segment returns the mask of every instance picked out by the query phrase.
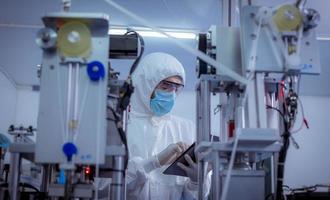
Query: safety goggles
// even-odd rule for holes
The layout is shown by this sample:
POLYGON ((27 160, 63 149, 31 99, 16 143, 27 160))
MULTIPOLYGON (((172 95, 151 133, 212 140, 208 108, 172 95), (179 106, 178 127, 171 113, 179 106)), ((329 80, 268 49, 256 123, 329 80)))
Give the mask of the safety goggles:
POLYGON ((165 80, 164 80, 160 82, 157 87, 159 89, 170 92, 175 91, 177 93, 181 91, 183 89, 184 85, 182 84, 177 83, 165 80))

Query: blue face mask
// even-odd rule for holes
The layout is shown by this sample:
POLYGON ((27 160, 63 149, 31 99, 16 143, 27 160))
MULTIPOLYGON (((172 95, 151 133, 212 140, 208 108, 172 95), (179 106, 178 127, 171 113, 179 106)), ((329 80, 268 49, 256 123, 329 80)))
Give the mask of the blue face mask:
POLYGON ((155 97, 151 99, 150 104, 151 109, 155 116, 162 116, 170 112, 174 105, 175 98, 175 94, 176 95, 174 91, 172 92, 168 92, 157 89, 156 89, 154 93, 155 97))

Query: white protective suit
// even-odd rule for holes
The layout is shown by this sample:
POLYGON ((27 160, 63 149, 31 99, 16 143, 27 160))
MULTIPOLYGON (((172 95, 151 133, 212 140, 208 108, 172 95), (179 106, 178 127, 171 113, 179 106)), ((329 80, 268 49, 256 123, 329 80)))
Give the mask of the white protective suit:
POLYGON ((184 84, 185 78, 185 72, 180 62, 174 57, 168 54, 162 53, 153 53, 146 56, 141 61, 132 77, 134 87, 135 87, 131 100, 131 108, 127 128, 128 145, 130 154, 127 177, 127 199, 138 199, 145 200, 150 199, 155 200, 160 199, 164 200, 197 199, 197 184, 192 183, 189 178, 162 174, 162 172, 167 166, 160 167, 160 165, 156 155, 163 150, 169 145, 181 141, 190 145, 195 141, 195 126, 191 121, 169 114, 159 117, 153 116, 150 107, 150 98, 156 86, 163 80, 169 77, 177 75, 181 77, 184 84))

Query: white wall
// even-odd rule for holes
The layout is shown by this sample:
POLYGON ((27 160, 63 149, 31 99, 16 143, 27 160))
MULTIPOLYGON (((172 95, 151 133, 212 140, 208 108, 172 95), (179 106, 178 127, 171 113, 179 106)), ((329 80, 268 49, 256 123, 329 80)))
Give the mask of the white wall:
MULTIPOLYGON (((16 125, 20 125, 26 127, 30 126, 37 127, 38 110, 39 104, 39 92, 33 91, 28 87, 24 88, 18 88, 17 91, 16 112, 16 116, 15 121, 16 125)), ((34 139, 35 137, 36 136, 32 137, 34 139)))
MULTIPOLYGON (((0 101, 0 133, 7 134, 8 127, 13 124, 16 126, 20 126, 21 125, 25 127, 32 125, 33 127, 37 127, 38 106, 39 102, 39 93, 33 91, 29 88, 22 87, 18 89, 11 80, 0 71, 0 90, 1 94, 0 101)), ((11 136, 8 137, 12 138, 11 136)))
POLYGON ((18 125, 29 126, 31 125, 35 127, 37 124, 38 109, 39 103, 39 92, 35 91, 33 91, 29 88, 19 88, 17 91, 17 99, 16 116, 15 120, 18 125))
MULTIPOLYGON (((300 146, 300 149, 295 149, 292 145, 288 151, 285 177, 285 184, 294 187, 317 184, 318 183, 325 183, 330 184, 330 155, 329 157, 330 149, 330 120, 329 116, 330 110, 330 97, 319 97, 303 96, 301 98, 304 106, 305 116, 309 123, 310 129, 305 128, 300 132, 294 135, 294 137, 300 146)), ((300 123, 301 118, 299 117, 296 123, 300 123)))
POLYGON ((10 125, 15 123, 16 109, 16 89, 14 83, 12 82, 0 71, 0 91, 1 95, 0 100, 0 133, 7 134, 7 130, 10 125))

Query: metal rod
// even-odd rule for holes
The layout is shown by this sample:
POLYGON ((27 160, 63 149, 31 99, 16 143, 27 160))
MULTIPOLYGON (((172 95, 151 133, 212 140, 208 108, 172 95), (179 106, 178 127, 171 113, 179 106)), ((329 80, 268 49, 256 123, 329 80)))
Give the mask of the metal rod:
POLYGON ((112 174, 111 191, 111 200, 123 200, 125 196, 124 193, 124 184, 125 182, 123 174, 124 166, 124 160, 123 156, 117 156, 115 157, 114 158, 114 165, 116 172, 115 170, 112 174))
POLYGON ((232 20, 232 0, 228 0, 228 22, 227 22, 229 27, 232 26, 232 22, 231 24, 232 20))
POLYGON ((215 178, 213 187, 214 197, 215 200, 219 200, 220 198, 220 189, 222 192, 222 189, 220 185, 220 178, 221 180, 220 173, 220 164, 218 151, 215 151, 214 154, 214 166, 213 171, 215 178))
MULTIPOLYGON (((202 117, 201 112, 201 95, 200 82, 196 91, 196 123, 197 129, 196 134, 197 144, 199 144, 202 140, 202 134, 203 134, 202 130, 201 121, 202 117)), ((203 162, 198 160, 198 199, 201 200, 203 199, 203 185, 204 173, 202 173, 204 164, 203 163, 203 162)), ((197 156, 198 158, 198 153, 197 156)))
POLYGON ((80 123, 76 120, 78 120, 78 107, 79 101, 78 103, 79 97, 79 71, 80 67, 79 63, 76 63, 76 65, 74 69, 75 71, 75 76, 74 93, 74 113, 73 111, 74 115, 73 118, 76 123, 80 123))
MULTIPOLYGON (((197 103, 197 120, 196 118, 197 126, 197 144, 198 144, 202 141, 209 141, 210 139, 210 85, 210 81, 208 80, 204 80, 202 79, 199 84, 199 88, 197 90, 197 95, 196 99, 197 103)), ((203 161, 199 161, 198 164, 198 197, 200 200, 203 199, 204 193, 203 195, 204 177, 204 170, 205 164, 203 161)))
POLYGON ((43 166, 42 183, 40 189, 41 192, 47 193, 48 191, 49 184, 51 179, 51 166, 50 164, 46 164, 44 165, 43 166))
POLYGON ((66 140, 69 140, 69 135, 71 135, 70 121, 71 111, 71 106, 72 84, 72 63, 69 63, 68 66, 68 83, 67 96, 67 101, 66 112, 67 110, 66 117, 66 121, 67 129, 66 140))
POLYGON ((10 171, 10 186, 9 184, 10 198, 11 200, 15 200, 19 199, 19 194, 18 194, 20 171, 20 167, 21 163, 20 154, 18 153, 11 153, 10 171))
POLYGON ((276 156, 272 155, 270 160, 271 162, 271 171, 270 169, 271 173, 271 193, 274 194, 275 194, 276 189, 275 186, 275 163, 274 159, 275 161, 275 157, 276 156))
POLYGON ((202 125, 202 140, 205 141, 210 141, 210 100, 210 81, 208 80, 202 80, 201 83, 201 107, 202 125))

